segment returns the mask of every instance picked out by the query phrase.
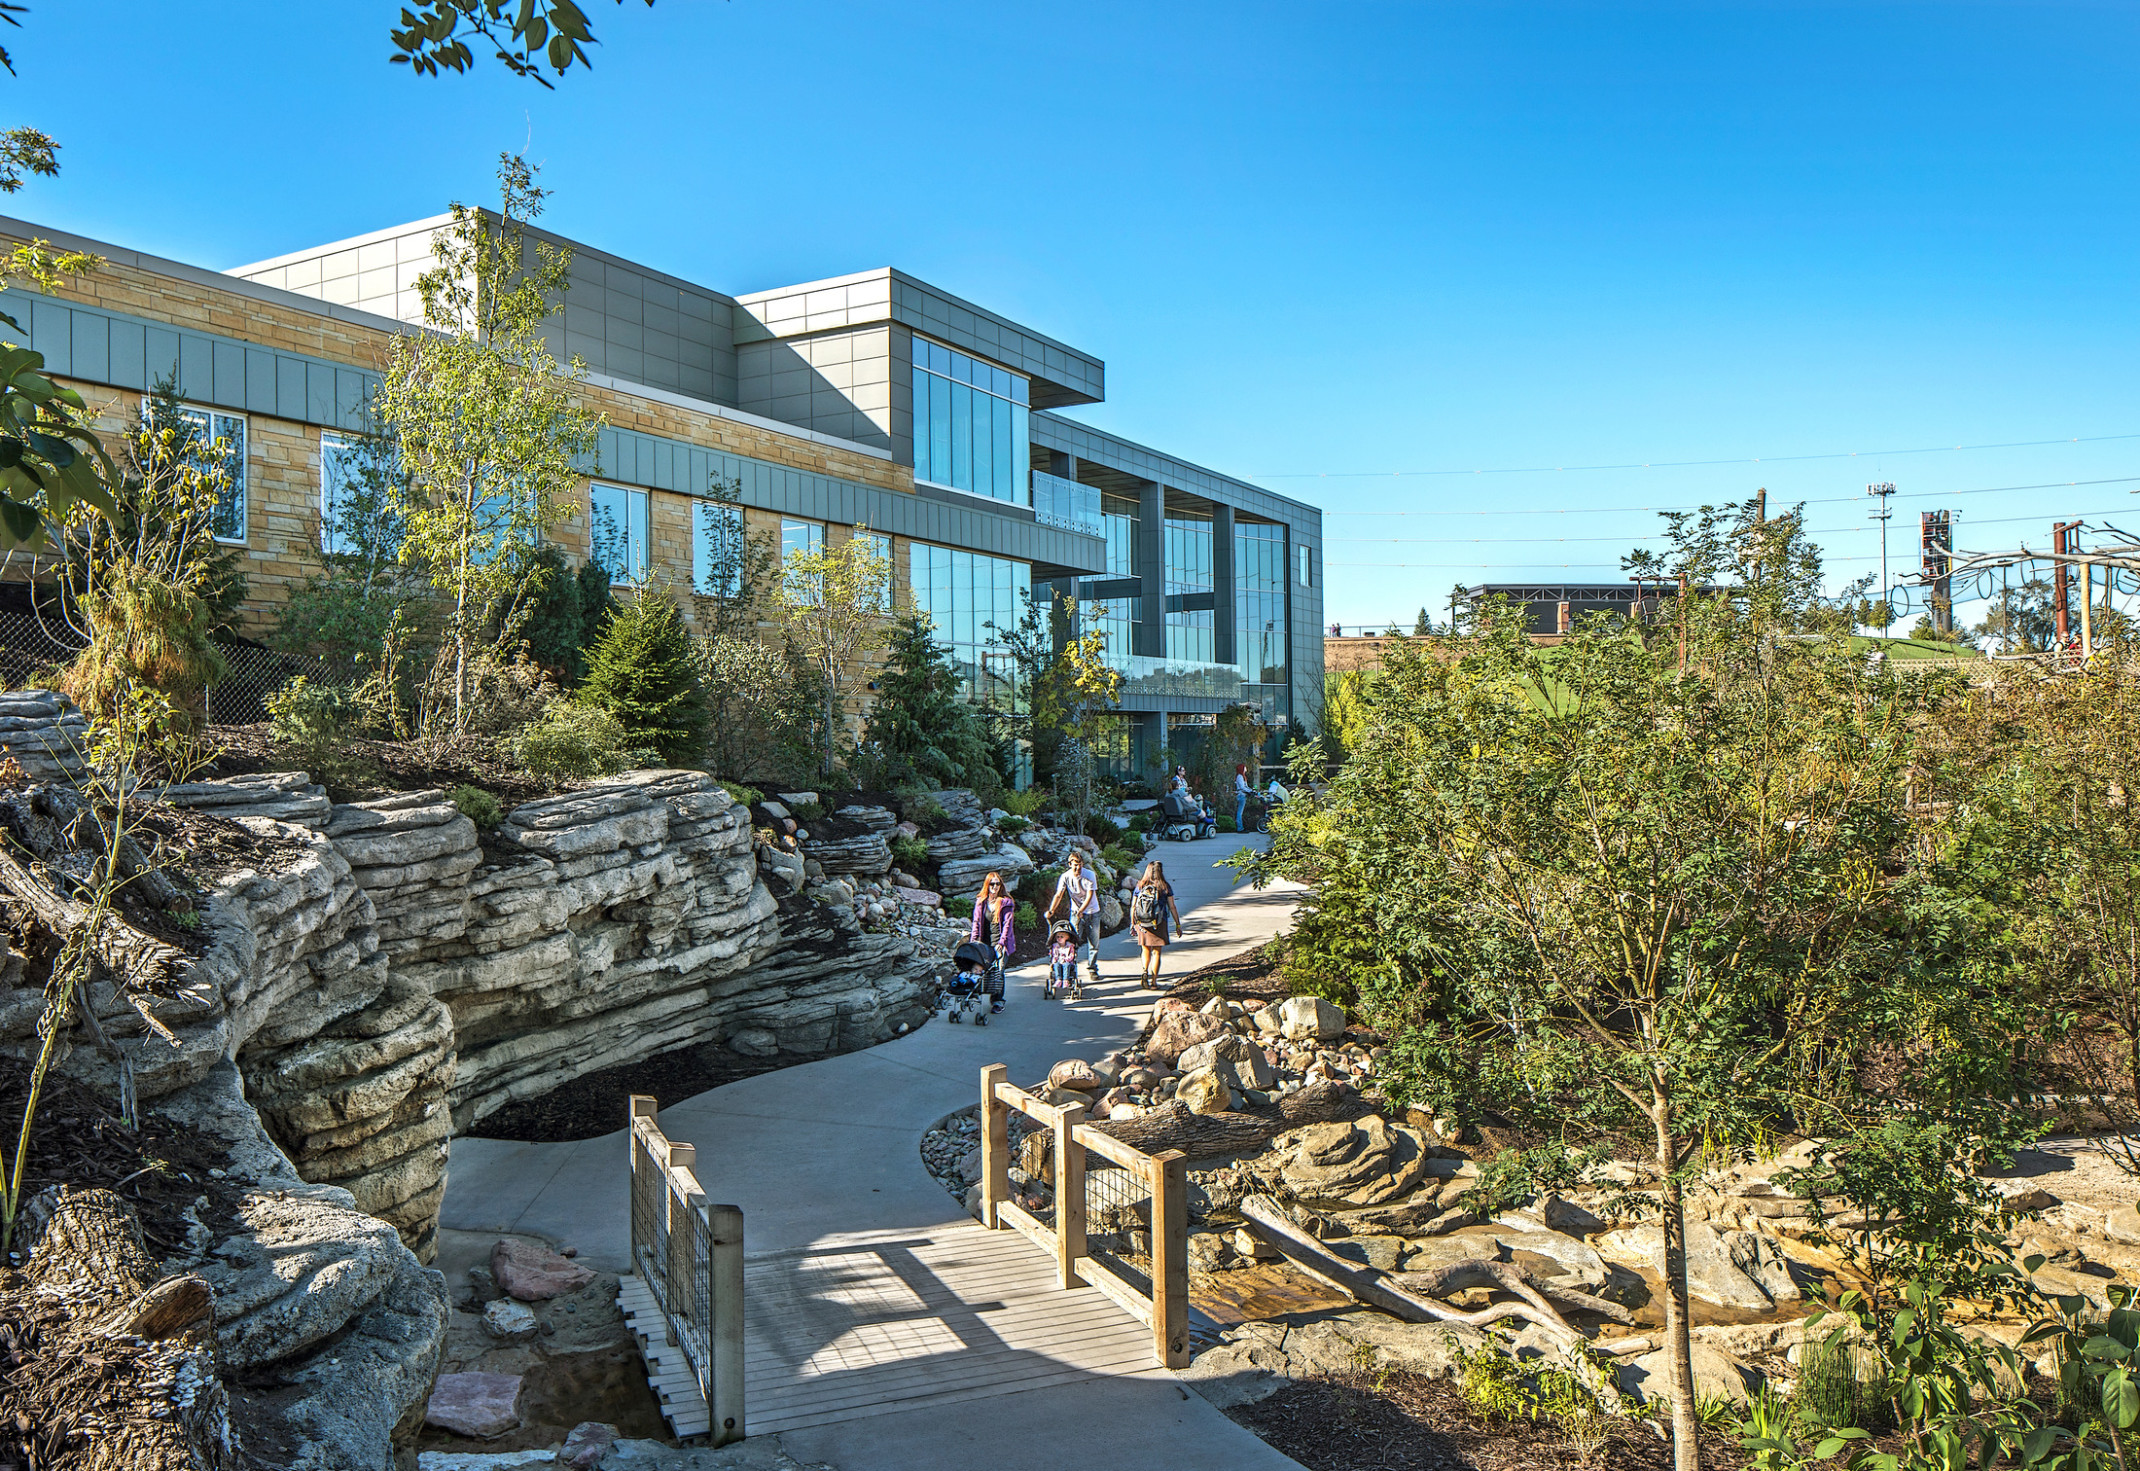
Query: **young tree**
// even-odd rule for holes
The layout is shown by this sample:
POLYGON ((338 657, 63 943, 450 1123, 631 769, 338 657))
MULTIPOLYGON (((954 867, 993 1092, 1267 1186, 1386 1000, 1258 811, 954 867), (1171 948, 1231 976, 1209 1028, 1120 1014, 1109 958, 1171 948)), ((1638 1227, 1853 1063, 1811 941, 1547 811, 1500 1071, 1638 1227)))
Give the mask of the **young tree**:
POLYGON ((1426 609, 1422 605, 1415 620, 1415 624, 1412 632, 1415 637, 1423 637, 1430 636, 1433 632, 1433 626, 1426 609))
POLYGON ((1904 844, 1910 713, 1896 687, 1838 648, 1770 640, 1735 619, 1698 629, 1688 676, 1626 628, 1587 618, 1552 651, 1526 638, 1519 609, 1489 604, 1454 668, 1412 648, 1389 660, 1369 727, 1326 797, 1276 818, 1270 855, 1245 861, 1252 874, 1300 878, 1314 887, 1317 906, 1376 936, 1380 965, 1354 977, 1372 1016, 1400 1030, 1396 1086, 1425 1103, 1486 1109, 1571 1144, 1633 1133, 1649 1141, 1665 1243, 1666 1311, 1678 1467, 1695 1471, 1697 1439, 1688 1326, 1683 1189, 1703 1150, 1745 1148, 1786 1117, 1805 1129, 1836 1052, 1897 970, 1888 927, 1899 901, 1884 872, 1904 844))
POLYGON ((865 741, 884 764, 883 778, 890 783, 921 781, 938 787, 967 786, 992 789, 999 780, 983 724, 972 706, 963 699, 958 671, 950 662, 948 648, 936 642, 928 615, 910 612, 894 620, 887 638, 886 658, 877 679, 878 691, 865 732, 865 741))
POLYGON ((587 650, 599 636, 612 609, 611 578, 601 558, 589 556, 575 571, 568 563, 562 549, 546 541, 525 556, 524 574, 539 580, 539 588, 520 632, 532 659, 555 672, 566 688, 575 687, 585 675, 587 650))
MULTIPOLYGON (((1067 715, 1064 731, 1078 759, 1072 796, 1080 831, 1091 818, 1093 760, 1103 725, 1119 718, 1117 708, 1124 679, 1121 672, 1106 662, 1107 633, 1096 627, 1074 636, 1062 645, 1056 669, 1061 704, 1067 715)), ((1076 601, 1065 600, 1071 627, 1075 627, 1076 601)))
POLYGON ((1034 781, 1044 784, 1054 781, 1060 759, 1067 709, 1063 700, 1058 630, 1068 630, 1062 600, 1051 593, 1046 603, 1027 593, 1017 623, 1007 628, 991 622, 984 626, 1005 655, 1012 671, 1009 700, 991 701, 989 718, 997 733, 998 745, 1012 751, 1023 750, 1029 758, 1034 781))
POLYGON ((541 335, 567 285, 569 254, 540 241, 528 252, 525 226, 543 207, 533 167, 513 155, 500 155, 500 216, 459 205, 433 246, 438 265, 418 279, 430 332, 396 338, 379 401, 381 423, 399 442, 405 477, 397 503, 405 522, 401 559, 428 579, 444 603, 440 679, 450 697, 452 734, 466 731, 472 663, 514 642, 541 580, 526 576, 527 559, 549 531, 571 514, 583 477, 575 462, 593 449, 602 420, 578 408, 569 387, 585 371, 577 359, 561 374, 541 335))
POLYGON ((863 665, 883 643, 892 569, 862 525, 845 542, 813 552, 798 549, 787 554, 776 593, 776 609, 792 646, 807 661, 821 683, 824 723, 821 774, 830 776, 837 768, 837 743, 843 720, 845 691, 853 680, 863 675, 863 665))
POLYGON ((286 651, 316 655, 349 670, 377 655, 397 622, 415 619, 426 590, 402 565, 404 477, 397 448, 387 436, 375 432, 352 436, 323 451, 324 466, 338 494, 322 518, 319 538, 304 544, 303 555, 315 568, 289 595, 279 615, 273 643, 286 651))
POLYGON ((701 637, 753 638, 782 560, 772 532, 751 529, 746 521, 738 481, 711 478, 707 495, 695 505, 693 594, 696 626, 701 637))
POLYGON ((577 696, 581 702, 615 715, 633 744, 653 749, 674 766, 696 766, 705 760, 706 708, 690 634, 674 601, 660 588, 646 588, 614 610, 588 654, 588 669, 577 696))
POLYGON ((726 780, 752 783, 766 776, 785 781, 790 770, 809 771, 816 766, 813 714, 819 703, 816 687, 794 651, 755 638, 718 634, 693 640, 708 711, 707 759, 712 772, 726 780))

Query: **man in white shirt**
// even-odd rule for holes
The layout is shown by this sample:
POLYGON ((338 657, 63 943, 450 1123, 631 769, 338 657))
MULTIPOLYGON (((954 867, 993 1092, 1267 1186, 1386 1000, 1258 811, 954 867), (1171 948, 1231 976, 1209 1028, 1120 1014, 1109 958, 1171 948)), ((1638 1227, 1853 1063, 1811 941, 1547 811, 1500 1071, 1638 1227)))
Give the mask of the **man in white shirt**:
POLYGON ((1068 855, 1067 864, 1048 907, 1051 917, 1060 911, 1076 928, 1080 942, 1087 948, 1090 979, 1097 984, 1100 978, 1097 960, 1097 944, 1099 937, 1099 904, 1096 875, 1087 867, 1084 854, 1074 848, 1068 855))

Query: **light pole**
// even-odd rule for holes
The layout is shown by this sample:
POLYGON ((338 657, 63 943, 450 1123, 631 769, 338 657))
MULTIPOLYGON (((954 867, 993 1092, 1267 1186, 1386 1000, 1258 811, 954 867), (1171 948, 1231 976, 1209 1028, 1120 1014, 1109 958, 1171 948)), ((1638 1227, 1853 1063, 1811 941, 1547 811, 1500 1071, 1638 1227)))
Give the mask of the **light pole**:
POLYGON ((1884 634, 1892 621, 1892 609, 1888 579, 1887 548, 1887 524, 1892 514, 1887 498, 1895 494, 1896 487, 1891 481, 1866 485, 1867 496, 1875 497, 1877 509, 1870 517, 1880 524, 1882 616, 1880 628, 1884 634))

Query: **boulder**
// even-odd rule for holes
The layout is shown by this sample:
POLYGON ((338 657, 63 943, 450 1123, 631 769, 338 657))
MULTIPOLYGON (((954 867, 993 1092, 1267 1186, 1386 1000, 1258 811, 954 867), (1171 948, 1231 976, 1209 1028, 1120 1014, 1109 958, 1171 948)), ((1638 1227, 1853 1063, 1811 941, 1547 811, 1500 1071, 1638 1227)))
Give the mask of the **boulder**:
POLYGON ((523 1376, 478 1372, 439 1375, 426 1407, 425 1424, 472 1439, 496 1439, 520 1427, 519 1399, 523 1384, 523 1376))
POLYGON ((548 1249, 517 1238, 503 1238, 493 1247, 490 1262, 492 1272, 504 1294, 522 1302, 544 1301, 579 1289, 595 1279, 593 1271, 548 1249))
MULTIPOLYGON (((1722 1399, 1741 1405, 1747 1403, 1760 1378, 1749 1366, 1707 1343, 1695 1342, 1690 1350, 1697 1400, 1722 1399)), ((1669 1400, 1671 1379, 1668 1350, 1660 1349, 1634 1358, 1617 1370, 1620 1391, 1647 1400, 1669 1400)))
POLYGON ((616 1426, 598 1422, 582 1422, 571 1429, 557 1453, 555 1464, 576 1471, 593 1471, 610 1452, 620 1437, 616 1426))
POLYGON ((1070 1090, 1080 1093, 1092 1093, 1101 1089, 1104 1081, 1092 1065, 1080 1059, 1067 1059, 1054 1065, 1048 1076, 1048 1086, 1070 1090))
POLYGON ((489 1336, 504 1342, 520 1342, 534 1337, 540 1326, 533 1311, 520 1302, 510 1298, 501 1298, 487 1303, 481 1315, 483 1329, 489 1336))
POLYGON ((1144 1050, 1148 1059, 1173 1067, 1182 1053, 1199 1043, 1212 1040, 1227 1033, 1225 1023, 1216 1018, 1193 1012, 1174 1012, 1163 1016, 1145 1041, 1144 1050))
POLYGON ((1176 1096, 1192 1113, 1208 1115, 1226 1112, 1232 1108, 1234 1101, 1232 1091, 1226 1079, 1215 1069, 1207 1068, 1186 1074, 1181 1081, 1176 1096))
POLYGON ((1184 1050, 1177 1061, 1177 1067, 1185 1073, 1207 1068, 1217 1069, 1236 1090, 1267 1090, 1277 1081, 1275 1072, 1261 1048, 1241 1037, 1226 1034, 1184 1050))
POLYGON ((1357 1121, 1314 1124, 1299 1131, 1295 1148, 1280 1166, 1282 1183, 1302 1202, 1338 1208, 1383 1205, 1411 1192, 1425 1175, 1427 1159, 1423 1137, 1404 1126, 1391 1126, 1378 1114, 1357 1121))
POLYGON ((742 1029, 729 1036, 727 1044, 730 1049, 745 1056, 756 1057, 766 1057, 774 1055, 780 1050, 777 1036, 769 1030, 754 1027, 742 1029))
MULTIPOLYGON (((1716 1305, 1752 1311, 1766 1311, 1781 1303, 1797 1301, 1802 1295, 1775 1241, 1752 1233, 1718 1228, 1706 1222, 1690 1221, 1687 1226, 1687 1273, 1689 1294, 1716 1305)), ((1653 1224, 1605 1232, 1594 1241, 1599 1254, 1606 1260, 1661 1276, 1663 1268, 1663 1227, 1653 1224)))
POLYGON ((1347 1017, 1342 1009, 1319 997, 1295 996, 1286 999, 1279 1007, 1279 1022, 1282 1035, 1292 1041, 1331 1040, 1343 1036, 1347 1026, 1347 1017))
POLYGON ((1018 877, 1032 871, 1035 865, 1025 851, 1008 843, 991 852, 984 851, 977 856, 942 863, 938 871, 938 884, 945 893, 977 893, 988 872, 1000 871, 1007 883, 1014 885, 1018 877))

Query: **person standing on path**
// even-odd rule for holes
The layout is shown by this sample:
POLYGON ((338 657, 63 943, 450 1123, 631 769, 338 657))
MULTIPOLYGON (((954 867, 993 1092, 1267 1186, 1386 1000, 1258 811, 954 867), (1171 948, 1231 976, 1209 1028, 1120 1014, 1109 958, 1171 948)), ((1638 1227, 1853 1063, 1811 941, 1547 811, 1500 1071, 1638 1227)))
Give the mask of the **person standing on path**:
POLYGON ((970 926, 969 940, 990 944, 995 948, 997 960, 990 972, 987 983, 992 1015, 1004 1009, 1005 964, 1015 951, 1015 899, 1008 893, 1000 871, 990 871, 986 876, 976 901, 970 926))
POLYGON ((1148 863, 1139 878, 1131 903, 1131 921, 1134 934, 1142 950, 1143 961, 1142 988, 1156 989, 1164 950, 1169 938, 1169 918, 1173 933, 1180 933, 1181 918, 1171 886, 1166 880, 1161 862, 1155 859, 1148 863))
POLYGON ((1089 948, 1089 978, 1096 983, 1100 980, 1097 951, 1099 932, 1099 904, 1096 875, 1087 869, 1084 854, 1074 848, 1068 855, 1066 867, 1059 880, 1048 910, 1049 919, 1066 918, 1076 927, 1080 941, 1089 948))
POLYGON ((1234 781, 1237 806, 1236 811, 1236 831, 1244 833, 1248 831, 1245 824, 1246 809, 1252 792, 1245 765, 1237 765, 1234 781))

